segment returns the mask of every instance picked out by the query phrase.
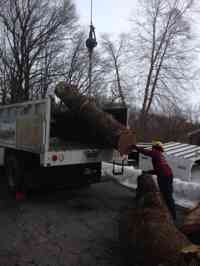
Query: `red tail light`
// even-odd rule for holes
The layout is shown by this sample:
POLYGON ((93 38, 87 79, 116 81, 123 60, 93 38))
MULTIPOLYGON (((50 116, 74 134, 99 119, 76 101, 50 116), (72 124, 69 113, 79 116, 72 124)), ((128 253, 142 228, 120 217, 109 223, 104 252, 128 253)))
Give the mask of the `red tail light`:
POLYGON ((52 156, 52 161, 54 161, 54 162, 58 160, 58 156, 55 154, 53 155, 52 156))

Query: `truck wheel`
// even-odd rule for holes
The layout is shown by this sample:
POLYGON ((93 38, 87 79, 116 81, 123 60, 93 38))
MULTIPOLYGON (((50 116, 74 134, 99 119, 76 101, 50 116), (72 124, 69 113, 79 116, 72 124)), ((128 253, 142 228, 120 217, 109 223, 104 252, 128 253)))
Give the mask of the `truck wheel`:
POLYGON ((23 169, 22 165, 21 160, 18 159, 17 156, 11 153, 7 153, 5 157, 5 172, 8 184, 8 187, 11 192, 15 192, 22 188, 23 182, 23 169))

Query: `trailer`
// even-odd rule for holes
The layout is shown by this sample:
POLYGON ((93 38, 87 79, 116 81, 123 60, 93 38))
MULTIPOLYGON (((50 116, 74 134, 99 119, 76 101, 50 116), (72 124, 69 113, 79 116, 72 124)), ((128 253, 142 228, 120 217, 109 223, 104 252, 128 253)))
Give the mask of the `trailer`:
MULTIPOLYGON (((101 178, 101 161, 108 161, 112 162, 114 157, 120 155, 117 151, 110 147, 103 147, 78 141, 78 139, 66 141, 59 139, 52 130, 53 121, 52 114, 52 102, 50 98, 41 100, 24 102, 0 107, 0 165, 4 166, 9 188, 13 191, 16 191, 17 186, 21 185, 28 186, 32 181, 37 179, 40 181, 51 179, 49 177, 53 175, 54 182, 59 184, 59 181, 64 179, 66 184, 83 185, 99 182, 101 178), (39 168, 40 174, 36 173, 39 168)), ((70 127, 70 124, 62 124, 62 128, 70 127)), ((81 132, 76 133, 81 135, 81 132)))

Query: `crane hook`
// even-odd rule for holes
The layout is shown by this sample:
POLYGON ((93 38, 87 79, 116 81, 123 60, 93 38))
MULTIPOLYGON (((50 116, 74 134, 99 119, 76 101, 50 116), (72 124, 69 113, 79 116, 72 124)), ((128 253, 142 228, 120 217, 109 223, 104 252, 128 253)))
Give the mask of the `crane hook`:
POLYGON ((96 37, 95 33, 95 29, 93 25, 91 24, 90 26, 89 37, 86 41, 86 47, 87 47, 89 52, 92 52, 93 50, 97 45, 96 37))

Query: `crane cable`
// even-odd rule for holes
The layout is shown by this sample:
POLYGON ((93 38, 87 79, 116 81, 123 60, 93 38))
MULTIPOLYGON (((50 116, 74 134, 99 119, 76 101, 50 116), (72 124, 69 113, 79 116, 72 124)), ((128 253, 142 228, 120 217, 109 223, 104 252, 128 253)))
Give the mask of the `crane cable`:
POLYGON ((88 95, 91 96, 92 88, 92 60, 93 50, 97 45, 95 30, 95 27, 93 25, 93 0, 91 0, 90 7, 90 27, 89 36, 87 40, 86 41, 86 46, 88 50, 89 58, 89 63, 88 76, 89 82, 88 91, 88 95))
POLYGON ((92 23, 93 13, 93 0, 91 0, 91 4, 90 9, 91 12, 90 17, 90 25, 94 24, 92 23))

